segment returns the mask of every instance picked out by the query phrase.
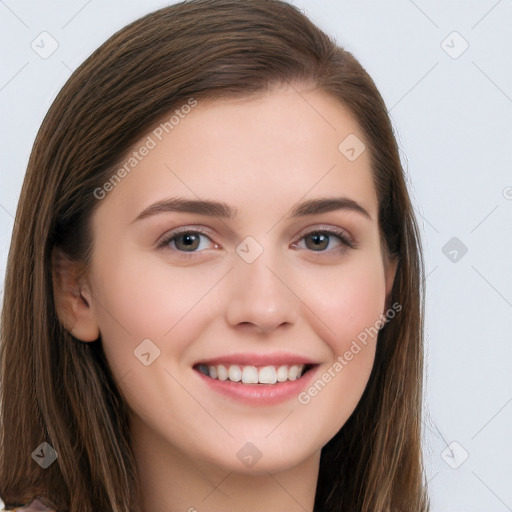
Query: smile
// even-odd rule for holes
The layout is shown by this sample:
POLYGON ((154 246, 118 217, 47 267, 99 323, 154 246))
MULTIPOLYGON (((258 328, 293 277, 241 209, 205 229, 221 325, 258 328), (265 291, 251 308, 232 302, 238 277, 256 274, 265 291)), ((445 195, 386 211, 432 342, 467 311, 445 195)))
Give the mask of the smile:
POLYGON ((273 385, 284 382, 297 380, 313 366, 304 364, 282 365, 274 366, 276 365, 257 366, 253 365, 221 364, 213 365, 199 364, 195 366, 198 371, 210 378, 222 381, 227 381, 245 384, 260 384, 273 385))

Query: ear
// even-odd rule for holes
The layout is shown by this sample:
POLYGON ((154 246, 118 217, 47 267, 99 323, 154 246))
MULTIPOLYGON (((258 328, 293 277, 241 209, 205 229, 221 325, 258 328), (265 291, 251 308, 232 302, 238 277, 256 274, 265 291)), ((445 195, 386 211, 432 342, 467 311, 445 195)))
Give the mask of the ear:
POLYGON ((54 247, 52 253, 52 276, 55 306, 58 317, 63 327, 79 340, 86 342, 95 341, 99 336, 99 329, 92 306, 92 294, 89 286, 83 277, 84 273, 83 264, 71 261, 60 248, 54 247))

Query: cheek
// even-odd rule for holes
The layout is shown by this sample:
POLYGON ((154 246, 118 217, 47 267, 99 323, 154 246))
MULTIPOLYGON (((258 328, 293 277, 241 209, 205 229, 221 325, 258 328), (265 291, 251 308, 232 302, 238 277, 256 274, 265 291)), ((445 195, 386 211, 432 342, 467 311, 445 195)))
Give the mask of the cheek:
MULTIPOLYGON (((95 269, 94 280, 96 314, 106 355, 116 374, 122 376, 134 366, 138 368, 140 363, 134 356, 134 352, 144 340, 151 340, 161 354, 178 359, 194 338, 198 338, 208 320, 203 301, 218 279, 217 272, 200 272, 191 268, 173 268, 159 262, 153 265, 139 258, 119 257, 116 265, 100 265, 95 269)), ((105 261, 98 257, 98 261, 105 261)))
POLYGON ((324 342, 330 349, 331 359, 319 369, 314 381, 298 398, 299 403, 314 417, 323 418, 326 423, 324 434, 326 443, 347 420, 357 406, 367 384, 374 362, 377 338, 385 302, 385 283, 380 259, 371 256, 355 259, 345 266, 333 269, 330 276, 314 281, 315 286, 309 286, 305 302, 319 317, 316 324, 324 342))
MULTIPOLYGON (((321 278, 311 279, 312 286, 303 289, 305 300, 310 307, 318 316, 324 325, 323 338, 334 354, 339 355, 349 349, 354 339, 365 337, 363 333, 374 332, 371 328, 375 326, 384 311, 385 301, 385 283, 383 272, 382 262, 372 254, 362 255, 361 253, 340 267, 333 267, 321 278)), ((368 334, 368 341, 373 337, 368 334)))

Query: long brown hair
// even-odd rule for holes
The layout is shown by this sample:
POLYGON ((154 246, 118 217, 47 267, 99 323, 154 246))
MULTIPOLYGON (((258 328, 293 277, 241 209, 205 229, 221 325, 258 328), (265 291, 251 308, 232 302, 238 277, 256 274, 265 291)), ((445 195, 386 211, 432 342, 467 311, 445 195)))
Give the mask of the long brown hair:
POLYGON ((379 202, 379 223, 384 250, 400 259, 390 299, 403 307, 398 315, 381 329, 372 374, 357 408, 339 432, 322 450, 314 511, 384 512, 391 511, 423 512, 429 510, 421 451, 421 421, 423 354, 423 265, 419 233, 404 179, 398 149, 384 101, 371 78, 355 58, 337 44, 294 7, 281 0, 191 0, 160 9, 124 27, 95 51, 72 75, 55 100, 41 126, 32 151, 18 206, 7 267, 1 325, 0 496, 8 507, 19 506, 39 494, 61 511, 140 511, 136 468, 130 446, 126 405, 114 381, 104 355, 100 339, 91 343, 79 343, 58 321, 52 287, 52 250, 58 246, 73 260, 89 264, 92 238, 90 218, 99 202, 93 192, 112 176, 112 170, 139 137, 147 132, 156 121, 193 97, 199 101, 239 97, 267 91, 276 85, 312 83, 336 98, 348 109, 362 128, 370 155, 374 182, 379 202), (45 470, 33 461, 31 453, 45 441, 59 454, 57 460, 45 470))

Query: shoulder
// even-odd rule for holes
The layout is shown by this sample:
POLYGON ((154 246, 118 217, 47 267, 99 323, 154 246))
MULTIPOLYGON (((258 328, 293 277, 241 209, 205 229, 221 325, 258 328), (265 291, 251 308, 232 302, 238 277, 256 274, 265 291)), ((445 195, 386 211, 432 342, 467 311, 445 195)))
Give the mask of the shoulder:
POLYGON ((22 507, 18 507, 14 509, 6 509, 6 512, 13 512, 17 511, 22 512, 55 512, 55 510, 46 506, 43 502, 36 498, 31 503, 26 505, 22 507))

